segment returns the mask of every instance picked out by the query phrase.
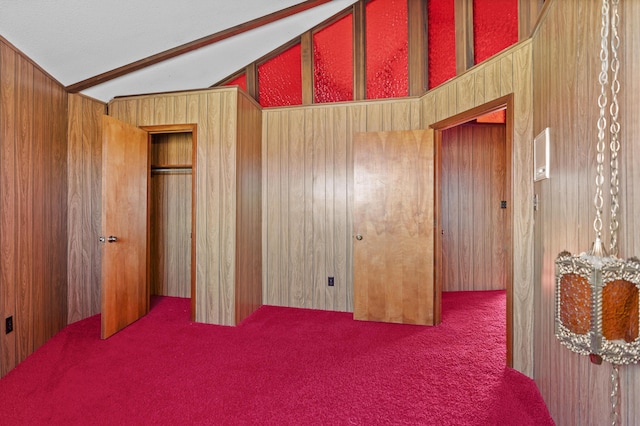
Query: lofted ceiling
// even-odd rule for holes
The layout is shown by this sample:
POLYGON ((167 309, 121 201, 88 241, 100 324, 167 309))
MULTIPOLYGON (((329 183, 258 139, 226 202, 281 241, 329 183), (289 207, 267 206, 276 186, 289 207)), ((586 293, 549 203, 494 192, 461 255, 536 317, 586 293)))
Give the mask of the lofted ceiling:
POLYGON ((105 102, 117 96, 207 88, 350 6, 358 0, 267 0, 51 0, 0 0, 0 34, 66 87, 105 102), (118 68, 123 75, 112 78, 118 68), (238 34, 226 37, 231 30, 238 34), (130 64, 141 64, 134 68, 130 64))

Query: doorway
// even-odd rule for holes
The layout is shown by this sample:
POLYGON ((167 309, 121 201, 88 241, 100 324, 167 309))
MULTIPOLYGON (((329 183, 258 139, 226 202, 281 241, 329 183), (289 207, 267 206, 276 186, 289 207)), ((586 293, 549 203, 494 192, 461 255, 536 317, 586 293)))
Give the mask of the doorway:
POLYGON ((502 288, 506 289, 506 351, 507 365, 512 366, 512 334, 513 278, 512 274, 513 250, 511 226, 512 222, 512 191, 513 95, 509 95, 431 125, 435 132, 435 169, 436 205, 435 209, 437 233, 436 244, 436 279, 443 290, 486 290, 502 288), (483 125, 477 123, 477 118, 503 110, 504 124, 483 125), (474 131, 479 138, 474 140, 474 131))
POLYGON ((191 319, 195 318, 196 297, 195 280, 195 205, 196 124, 185 125, 149 126, 139 126, 149 134, 149 166, 150 174, 148 195, 149 217, 148 221, 149 231, 149 254, 148 277, 150 295, 191 298, 191 319))

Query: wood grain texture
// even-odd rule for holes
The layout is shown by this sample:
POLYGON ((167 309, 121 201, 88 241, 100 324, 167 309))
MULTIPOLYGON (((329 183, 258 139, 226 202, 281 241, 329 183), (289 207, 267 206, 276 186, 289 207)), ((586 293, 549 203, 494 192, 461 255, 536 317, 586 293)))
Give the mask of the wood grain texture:
POLYGON ((528 39, 531 35, 536 27, 542 8, 545 2, 544 0, 518 0, 518 38, 520 41, 528 39))
POLYGON ((0 284, 0 318, 13 317, 14 330, 11 334, 0 333, 0 376, 4 376, 21 361, 67 324, 66 256, 67 230, 67 95, 63 88, 12 46, 0 38, 0 284))
POLYGON ((358 133, 354 137, 354 231, 357 236, 354 245, 354 319, 428 325, 434 325, 434 235, 434 165, 433 130, 411 131, 358 133))
POLYGON ((421 96, 428 90, 428 71, 427 22, 426 3, 421 0, 408 0, 408 60, 409 96, 421 96))
MULTIPOLYGON (((149 205, 150 211, 150 294, 192 298, 192 265, 194 261, 192 253, 192 242, 195 237, 193 222, 193 195, 194 144, 194 130, 198 129, 193 125, 181 125, 159 126, 142 126, 151 136, 150 156, 151 172, 151 179, 149 205)), ((140 105, 151 104, 154 99, 144 99, 140 105)))
POLYGON ((263 237, 263 300, 265 304, 344 311, 353 311, 353 245, 352 241, 353 223, 352 217, 353 199, 353 134, 357 132, 419 129, 420 109, 417 99, 405 99, 343 104, 271 109, 263 110, 263 211, 265 227, 263 237), (334 287, 328 287, 327 282, 329 275, 334 277, 334 287))
POLYGON ((474 65, 474 50, 473 17, 473 0, 454 0, 455 16, 456 52, 456 74, 460 75, 470 68, 474 65))
POLYGON ((236 251, 235 262, 236 274, 235 297, 235 324, 238 324, 251 314, 262 305, 262 155, 261 146, 262 116, 261 111, 247 95, 239 93, 237 106, 238 114, 236 160, 236 187, 237 195, 236 218, 236 251))
MULTIPOLYGON (((512 276, 514 285, 513 294, 508 297, 513 306, 508 303, 507 314, 511 317, 513 342, 513 367, 530 376, 533 376, 533 291, 533 235, 531 171, 531 162, 529 144, 532 137, 532 78, 531 41, 525 41, 512 46, 494 57, 469 70, 464 74, 432 90, 420 100, 422 107, 422 127, 426 128, 435 123, 445 123, 457 114, 467 114, 477 108, 497 102, 506 102, 500 98, 506 94, 513 93, 514 105, 511 119, 513 130, 507 127, 507 131, 513 133, 513 152, 507 151, 506 155, 511 161, 513 173, 506 178, 506 192, 511 195, 513 208, 511 215, 513 233, 512 238, 511 258, 506 261, 506 269, 507 277, 512 276), (476 82, 480 79, 484 79, 484 96, 476 97, 473 102, 473 108, 467 110, 467 94, 462 95, 457 92, 469 87, 469 83, 461 83, 467 80, 471 81, 471 74, 476 82)), ((455 265, 445 264, 445 272, 455 265)))
POLYGON ((506 289, 505 226, 505 216, 510 209, 500 209, 500 201, 505 200, 506 178, 505 125, 488 125, 466 124, 443 131, 442 150, 442 166, 441 177, 443 248, 445 253, 444 262, 446 273, 443 277, 443 291, 474 291, 506 289))
POLYGON ((195 180, 195 254, 195 302, 196 321, 231 326, 261 303, 257 294, 261 293, 261 273, 256 274, 255 253, 260 253, 261 231, 255 231, 262 223, 254 218, 261 205, 260 197, 262 173, 256 173, 256 153, 255 141, 260 139, 262 129, 260 107, 236 88, 222 88, 202 91, 142 96, 114 99, 109 105, 109 114, 131 124, 140 125, 140 119, 148 126, 194 123, 198 125, 196 156, 197 170, 195 180), (237 233, 241 227, 252 233, 252 240, 244 233, 241 244, 237 233), (244 278, 252 277, 239 287, 239 266, 248 269, 242 272, 244 278), (239 184, 245 189, 240 191, 239 184))
POLYGON ((68 191, 67 201, 68 217, 67 222, 68 230, 67 291, 68 295, 67 312, 69 322, 77 321, 100 312, 101 250, 98 240, 101 223, 101 177, 102 173, 101 118, 106 112, 106 104, 79 95, 68 95, 68 149, 67 153, 68 171, 67 179, 68 191))
POLYGON ((146 314, 149 309, 148 268, 148 197, 149 157, 148 134, 139 128, 105 115, 102 119, 103 156, 102 171, 102 230, 101 235, 108 238, 115 237, 115 241, 107 241, 103 247, 101 285, 101 338, 106 339, 146 314))
MULTIPOLYGON (((594 211, 592 203, 594 190, 597 108, 600 36, 594 29, 600 26, 600 2, 595 0, 580 2, 546 1, 545 12, 533 38, 533 85, 534 101, 533 130, 535 135, 548 126, 551 130, 551 178, 535 184, 534 189, 540 200, 540 209, 536 214, 535 227, 536 241, 534 254, 536 275, 533 287, 536 291, 534 348, 535 380, 557 425, 596 425, 610 423, 609 378, 611 366, 607 364, 597 366, 590 363, 588 358, 574 353, 559 345, 554 336, 554 260, 561 250, 577 253, 588 249, 594 237, 593 225, 594 211)), ((634 77, 640 64, 636 53, 640 43, 637 25, 640 20, 640 5, 636 2, 620 3, 622 17, 620 57, 621 61, 620 77, 623 87, 620 99, 620 119, 624 135, 621 151, 620 257, 638 256, 640 245, 637 219, 640 215, 640 175, 638 168, 640 126, 638 122, 640 85, 634 77)), ((621 424, 635 424, 640 416, 637 400, 640 395, 640 368, 636 365, 622 367, 620 377, 621 403, 621 424)), ((609 201, 605 200, 605 228, 608 227, 609 201)))

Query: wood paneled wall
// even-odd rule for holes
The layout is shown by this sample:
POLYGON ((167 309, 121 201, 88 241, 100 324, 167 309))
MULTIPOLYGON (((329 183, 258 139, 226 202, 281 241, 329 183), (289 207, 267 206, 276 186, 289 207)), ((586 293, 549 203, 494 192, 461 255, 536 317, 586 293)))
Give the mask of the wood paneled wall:
POLYGON ((519 43, 496 56, 474 67, 462 75, 432 90, 421 98, 423 128, 509 94, 513 93, 513 144, 511 157, 512 175, 511 182, 507 182, 507 188, 511 188, 512 209, 510 209, 512 228, 512 258, 508 260, 507 268, 512 268, 513 284, 512 303, 512 317, 513 339, 512 343, 513 367, 529 376, 533 375, 533 208, 533 174, 531 141, 533 137, 532 118, 532 63, 531 40, 519 43))
POLYGON ((236 249, 235 324, 239 323, 262 305, 262 146, 262 109, 248 96, 240 93, 238 97, 238 114, 236 154, 236 249))
POLYGON ((149 208, 150 210, 150 294, 187 298, 191 296, 191 247, 192 237, 192 184, 193 135, 189 132, 183 133, 153 134, 151 146, 151 175, 149 208), (167 166, 184 167, 181 169, 166 169, 167 166), (166 168, 154 171, 157 167, 166 168))
MULTIPOLYGON (((534 286, 536 292, 535 315, 535 379, 557 425, 595 425, 610 424, 610 364, 598 365, 590 363, 588 357, 575 354, 560 345, 554 335, 554 260, 561 250, 578 253, 589 249, 594 238, 593 221, 595 214, 593 205, 598 107, 597 108, 600 38, 600 19, 601 2, 597 0, 574 0, 548 1, 547 10, 533 40, 534 74, 534 133, 538 133, 548 126, 551 130, 550 179, 535 183, 535 192, 539 195, 540 208, 535 217, 535 251, 536 275, 534 286)), ((622 88, 619 96, 622 133, 620 160, 621 176, 620 205, 620 256, 624 258, 640 255, 640 192, 640 121, 640 81, 636 78, 640 65, 640 34, 637 29, 640 22, 640 1, 620 2, 621 12, 620 77, 622 88)), ((640 365, 620 367, 621 425, 637 425, 640 418, 640 365)), ((608 218, 609 201, 605 200, 605 214, 608 218)), ((604 219, 604 230, 608 229, 608 219, 604 219)), ((605 230, 605 241, 610 240, 605 230)))
POLYGON ((420 105, 417 99, 405 99, 289 108, 267 109, 263 111, 263 302, 272 305, 344 311, 353 311, 353 249, 352 245, 353 211, 353 172, 352 139, 355 132, 419 129, 420 125, 420 105), (327 283, 328 276, 333 276, 336 284, 330 288, 327 283))
POLYGON ((533 226, 532 153, 530 143, 532 136, 532 83, 531 42, 526 40, 419 98, 267 109, 263 111, 263 240, 263 299, 266 304, 307 308, 353 311, 352 194, 353 181, 352 134, 358 132, 420 129, 511 93, 514 94, 514 132, 512 192, 513 257, 510 261, 514 277, 513 366, 527 375, 533 375, 533 226), (335 287, 327 287, 327 276, 335 276, 335 287))
POLYGON ((68 274, 67 280, 68 298, 68 322, 71 323, 99 313, 101 308, 100 280, 101 276, 101 246, 98 240, 101 230, 101 190, 102 146, 101 118, 106 112, 106 104, 77 94, 69 94, 68 99, 68 222, 68 258, 67 262, 68 274))
POLYGON ((178 172, 173 171, 166 173, 152 173, 150 188, 150 294, 187 298, 191 297, 191 259, 192 207, 192 173, 178 172))
POLYGON ((224 325, 235 325, 262 303, 256 296, 261 290, 260 264, 254 260, 261 252, 259 211, 261 182, 260 157, 261 114, 259 105, 235 88, 224 88, 214 90, 118 98, 109 103, 109 115, 134 125, 151 125, 196 123, 198 127, 197 143, 196 180, 196 321, 224 325))
POLYGON ((2 327, 0 333, 0 377, 4 375, 67 324, 67 134, 67 95, 62 86, 51 78, 7 42, 0 37, 0 318, 2 327), (5 318, 13 316, 14 332, 5 335, 5 318))
POLYGON ((442 137, 442 174, 441 186, 443 266, 442 291, 473 291, 506 289, 506 263, 507 259, 505 225, 510 206, 502 210, 500 203, 506 199, 506 153, 504 124, 463 124, 444 131, 442 137))

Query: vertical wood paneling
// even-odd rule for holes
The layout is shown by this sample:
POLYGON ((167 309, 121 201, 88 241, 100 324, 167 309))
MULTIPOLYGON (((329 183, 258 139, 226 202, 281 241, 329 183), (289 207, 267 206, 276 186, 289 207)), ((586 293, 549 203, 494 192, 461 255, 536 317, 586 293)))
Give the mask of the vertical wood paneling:
MULTIPOLYGON (((476 99, 472 103, 478 106, 496 99, 508 93, 514 93, 513 130, 513 152, 506 152, 512 163, 513 176, 507 176, 507 190, 511 195, 513 207, 511 219, 513 235, 512 259, 508 259, 506 269, 512 273, 514 286, 512 298, 513 304, 513 367, 530 376, 533 374, 533 346, 531 337, 533 333, 533 265, 533 240, 531 167, 532 103, 531 42, 523 42, 512 47, 468 71, 467 73, 432 90, 421 99, 423 120, 421 126, 425 128, 433 124, 465 111, 468 95, 457 92, 468 85, 458 83, 461 78, 474 78, 474 82, 484 80, 484 95, 482 100, 476 99)), ((445 270, 453 266, 445 264, 445 270)))
POLYGON ((5 375, 67 323, 66 254, 67 230, 66 226, 67 166, 66 156, 67 144, 67 94, 61 86, 0 37, 0 288, 0 318, 13 317, 14 330, 11 334, 0 333, 0 376, 5 375))
MULTIPOLYGON (((190 171, 151 172, 150 197, 150 239, 151 243, 150 280, 151 294, 179 297, 191 297, 191 241, 192 225, 193 135, 189 132, 152 135, 151 152, 151 166, 190 166, 190 171)), ((143 99, 146 104, 150 103, 148 99, 143 99)))
MULTIPOLYGON (((265 245, 264 279, 269 285, 264 287, 266 292, 263 296, 267 303, 280 304, 286 304, 281 295, 280 289, 285 286, 279 284, 280 276, 280 257, 276 254, 283 252, 280 248, 282 239, 280 216, 280 210, 282 203, 282 199, 280 195, 280 180, 282 175, 280 171, 280 146, 288 141, 279 141, 279 134, 284 140, 287 134, 280 131, 280 115, 274 114, 266 114, 264 121, 265 125, 263 133, 269 143, 263 144, 263 150, 266 156, 263 187, 266 200, 271 200, 267 205, 263 203, 266 216, 265 224, 267 228, 275 232, 274 238, 267 240, 265 245)), ((301 184, 305 181, 296 181, 301 184)), ((301 285, 302 281, 295 284, 301 285)), ((301 197, 294 200, 301 200, 301 197)), ((301 261, 300 266, 304 265, 301 261)))
POLYGON ((416 129, 420 127, 421 108, 417 99, 398 100, 332 105, 318 105, 295 108, 270 109, 263 111, 264 216, 263 295, 265 304, 345 311, 353 311, 353 284, 352 205, 353 167, 352 136, 355 132, 416 129), (328 276, 334 276, 334 287, 328 287, 328 276))
POLYGON ((348 184, 347 173, 351 164, 347 149, 347 144, 344 138, 347 126, 347 109, 344 105, 334 110, 332 127, 333 131, 333 186, 327 189, 332 192, 332 206, 333 224, 328 229, 333 230, 332 239, 334 247, 331 272, 335 280, 335 286, 331 291, 336 294, 329 298, 331 304, 330 309, 341 311, 347 310, 347 285, 351 276, 349 272, 352 261, 352 257, 348 255, 350 246, 350 240, 343 237, 350 235, 348 228, 351 216, 348 216, 348 184))
POLYGON ((444 264, 443 291, 474 291, 506 289, 506 278, 505 236, 504 231, 506 210, 500 208, 500 201, 505 199, 506 176, 505 137, 505 125, 466 124, 443 131, 442 148, 442 182, 441 186, 444 264))
MULTIPOLYGON (((599 366, 590 363, 587 357, 578 355, 559 345, 554 336, 553 321, 554 260, 561 249, 577 253, 588 249, 593 239, 593 177, 595 173, 595 156, 597 107, 600 39, 599 31, 601 3, 596 0, 588 1, 550 2, 533 40, 534 134, 549 126, 552 130, 551 149, 551 179, 535 184, 535 190, 541 200, 535 227, 536 291, 534 348, 535 380, 557 425, 596 425, 610 423, 609 377, 611 366, 606 364, 599 366)), ((620 57, 623 65, 619 74, 622 83, 620 117, 623 133, 621 155, 620 253, 622 257, 637 256, 640 251, 636 221, 640 196, 640 174, 637 166, 640 129, 638 123, 640 84, 632 77, 640 66, 640 61, 635 53, 640 46, 640 40, 635 23, 640 22, 640 4, 633 2, 620 3, 622 19, 620 57)), ((637 400, 640 390, 640 367, 633 365, 621 367, 621 424, 635 424, 640 416, 637 400)), ((608 224, 608 200, 605 200, 605 230, 608 224)), ((517 67, 517 58, 514 54, 514 66, 517 67)))
POLYGON ((221 244, 220 257, 220 268, 219 272, 222 282, 219 302, 222 318, 225 318, 228 324, 235 324, 235 282, 236 230, 236 214, 237 202, 236 181, 237 113, 237 91, 234 96, 222 96, 221 101, 221 137, 220 141, 221 151, 221 161, 219 166, 221 186, 220 202, 221 206, 220 235, 221 244))
POLYGON ((45 194, 44 188, 46 176, 52 168, 45 165, 44 158, 48 163, 49 154, 50 144, 46 134, 52 130, 45 131, 45 124, 47 120, 48 105, 51 98, 46 89, 45 75, 38 69, 34 67, 33 78, 33 126, 32 141, 33 145, 32 152, 32 162, 41 166, 32 170, 33 187, 31 196, 33 200, 33 220, 31 227, 33 241, 31 262, 33 275, 32 280, 33 295, 31 300, 33 316, 33 335, 34 345, 38 342, 44 342, 47 324, 47 313, 44 305, 49 295, 45 296, 44 279, 48 272, 48 261, 44 254, 44 244, 37 243, 38 240, 51 241, 46 232, 42 218, 44 216, 49 194, 45 194), (41 116, 39 120, 34 119, 41 116))
MULTIPOLYGON (((305 218, 304 210, 305 198, 305 165, 303 161, 288 161, 288 175, 280 177, 288 180, 289 193, 287 198, 288 220, 287 226, 289 238, 287 251, 280 251, 280 256, 287 261, 286 266, 289 285, 288 290, 288 298, 284 305, 304 306, 305 262, 304 252, 305 218)), ((283 140, 281 146, 288 147, 288 155, 283 158, 303 159, 305 146, 304 110, 296 109, 288 111, 288 118, 289 128, 284 130, 281 136, 283 140)), ((275 271, 270 271, 263 285, 271 290, 271 286, 286 287, 278 285, 279 280, 275 271)), ((277 135, 269 139, 270 144, 278 144, 277 135)), ((270 193, 265 191, 265 197, 263 201, 270 200, 270 193)), ((268 114, 269 123, 274 119, 268 114)), ((268 251, 272 246, 264 246, 268 251)), ((270 168, 273 159, 267 164, 270 168)), ((263 264, 267 267, 273 264, 263 264)), ((271 172, 268 176, 272 176, 271 172)))
POLYGON ((238 324, 262 305, 262 242, 261 238, 262 202, 261 190, 262 180, 261 132, 262 128, 261 111, 257 105, 244 93, 238 93, 237 188, 236 252, 242 255, 236 254, 235 315, 235 323, 238 324))
POLYGON ((460 77, 457 81, 457 86, 456 90, 458 98, 457 101, 457 106, 459 109, 459 111, 464 111, 472 108, 476 105, 474 97, 475 93, 475 81, 476 75, 473 73, 469 73, 460 77))
MULTIPOLYGON (((305 185, 304 189, 305 193, 304 202, 305 234, 301 236, 304 242, 305 271, 304 276, 305 280, 303 289, 304 293, 303 305, 300 307, 310 308, 314 306, 314 291, 318 284, 314 280, 314 263, 313 259, 315 242, 313 209, 314 201, 313 197, 314 175, 308 172, 314 168, 314 161, 313 157, 314 145, 313 109, 306 109, 304 121, 305 126, 304 157, 300 159, 295 159, 289 158, 289 161, 302 161, 305 165, 305 171, 308 176, 304 181, 305 185)), ((286 289, 288 282, 281 279, 281 283, 286 289)), ((281 271, 283 279, 288 271, 281 271)))
MULTIPOLYGON (((16 169, 16 149, 15 142, 16 126, 15 122, 16 118, 15 106, 16 102, 16 53, 9 47, 0 41, 0 306, 1 318, 12 316, 16 319, 16 284, 17 234, 16 217, 17 198, 15 189, 16 169)), ((17 364, 16 357, 16 332, 8 334, 0 333, 0 376, 4 376, 17 364)))
POLYGON ((19 236, 17 244, 18 255, 16 301, 17 307, 15 327, 17 343, 17 361, 21 363, 34 349, 34 338, 33 333, 34 321, 32 300, 34 291, 32 266, 31 259, 33 247, 33 185, 33 172, 34 166, 32 141, 34 128, 33 101, 33 66, 27 59, 20 57, 17 61, 17 87, 16 122, 17 126, 16 141, 16 150, 17 232, 19 236))
MULTIPOLYGON (((621 116, 621 123, 624 132, 622 154, 624 158, 621 169, 621 183, 623 190, 621 194, 621 202, 624 206, 621 212, 622 224, 622 231, 620 236, 621 254, 626 257, 640 255, 640 224, 637 220, 640 216, 640 168, 636 167, 640 159, 640 122, 637 118, 639 113, 638 94, 640 94, 640 82, 635 77, 640 66, 640 58, 636 53, 640 47, 640 38, 637 31, 637 25, 640 21, 640 6, 625 1, 621 10, 625 21, 621 34, 625 47, 621 52, 621 72, 624 77, 623 84, 624 89, 620 96, 621 110, 627 111, 621 116)), ((622 422, 629 425, 640 418, 640 408, 637 402, 640 397, 640 369, 637 365, 632 367, 625 367, 621 369, 622 405, 622 422)))
MULTIPOLYGON (((291 229, 291 225, 289 215, 289 204, 297 201, 292 200, 287 196, 291 183, 289 177, 289 171, 293 165, 290 162, 283 159, 278 166, 278 173, 276 178, 277 184, 277 189, 280 195, 280 200, 278 208, 278 215, 277 219, 280 226, 280 230, 281 236, 279 241, 280 253, 290 253, 289 248, 296 234, 294 229, 291 229)), ((290 119, 288 114, 284 114, 280 118, 277 129, 282 136, 281 143, 278 148, 278 152, 287 152, 291 143, 295 143, 292 136, 289 135, 287 130, 290 125, 290 119)), ((273 261, 278 264, 278 270, 284 271, 287 270, 287 257, 283 256, 277 256, 273 261)), ((290 290, 286 287, 280 285, 280 300, 285 303, 291 296, 290 290)))
POLYGON ((249 239, 246 234, 238 233, 238 227, 245 227, 253 232, 251 243, 260 244, 259 229, 260 222, 254 215, 260 211, 260 190, 262 174, 255 171, 257 150, 255 140, 259 139, 262 126, 259 106, 252 101, 239 103, 237 88, 224 88, 209 91, 142 96, 116 99, 109 104, 109 114, 133 125, 141 125, 141 120, 150 125, 198 123, 197 147, 196 196, 196 263, 195 267, 196 281, 196 321, 227 325, 233 325, 260 304, 260 278, 256 278, 255 252, 261 249, 247 243, 249 239), (237 288, 238 268, 247 266, 250 279, 237 288))
POLYGON ((327 142, 325 125, 327 124, 326 107, 312 110, 313 119, 312 160, 312 173, 313 177, 312 192, 312 225, 313 245, 312 254, 313 258, 312 275, 313 290, 312 299, 312 305, 324 310, 326 305, 325 296, 325 289, 327 277, 326 272, 327 244, 326 213, 326 146, 327 142))
POLYGON ((68 240, 67 244, 68 256, 67 265, 68 275, 66 283, 68 296, 67 313, 69 322, 77 321, 100 312, 101 246, 98 240, 101 229, 101 170, 102 166, 101 125, 101 117, 106 111, 105 104, 82 96, 73 94, 68 96, 68 150, 67 155, 68 169, 67 180, 68 190, 67 201, 68 217, 67 221, 68 231, 68 240))

